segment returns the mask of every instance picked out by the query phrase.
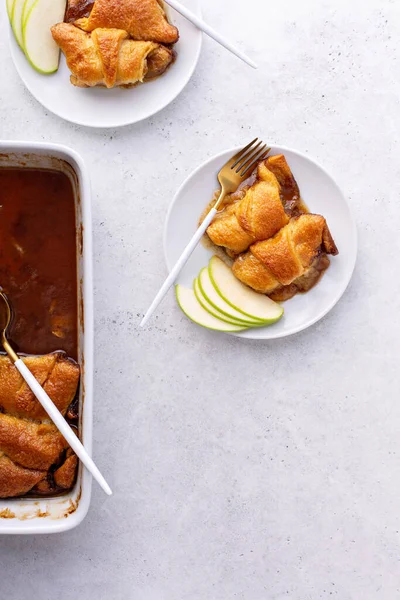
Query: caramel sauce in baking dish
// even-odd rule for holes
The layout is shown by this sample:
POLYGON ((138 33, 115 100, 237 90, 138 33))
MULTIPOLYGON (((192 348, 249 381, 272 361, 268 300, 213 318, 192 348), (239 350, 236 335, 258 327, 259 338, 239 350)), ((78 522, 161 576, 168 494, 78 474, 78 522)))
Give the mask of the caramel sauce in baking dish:
POLYGON ((19 168, 0 168, 0 284, 9 297, 14 312, 9 337, 16 351, 21 353, 39 355, 59 350, 65 351, 67 355, 76 360, 78 352, 77 259, 75 206, 73 186, 68 176, 60 171, 19 168))

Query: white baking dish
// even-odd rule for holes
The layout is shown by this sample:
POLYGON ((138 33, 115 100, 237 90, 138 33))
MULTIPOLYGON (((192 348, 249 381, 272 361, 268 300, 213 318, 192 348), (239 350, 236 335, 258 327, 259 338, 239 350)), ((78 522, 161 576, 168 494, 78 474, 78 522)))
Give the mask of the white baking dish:
MULTIPOLYGON (((91 453, 92 444, 93 378, 93 302, 91 213, 90 182, 85 166, 80 156, 74 151, 64 146, 44 143, 0 141, 0 167, 4 166, 61 170, 69 176, 73 184, 75 198, 78 259, 78 280, 79 361, 82 371, 79 404, 79 421, 81 439, 87 451, 91 453)), ((78 525, 86 515, 89 507, 91 494, 91 476, 80 463, 76 485, 73 490, 62 496, 41 499, 35 498, 0 499, 0 534, 25 534, 50 533, 68 530, 78 525)))

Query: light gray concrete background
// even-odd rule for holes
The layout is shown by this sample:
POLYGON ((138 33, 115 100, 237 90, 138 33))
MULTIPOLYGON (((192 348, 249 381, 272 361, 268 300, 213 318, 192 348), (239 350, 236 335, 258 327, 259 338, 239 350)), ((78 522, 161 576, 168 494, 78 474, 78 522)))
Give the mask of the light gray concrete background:
POLYGON ((243 46, 260 64, 258 71, 250 70, 206 38, 196 75, 179 98, 163 112, 139 125, 104 132, 75 127, 49 114, 27 93, 11 63, 3 22, 0 43, 0 134, 3 139, 60 141, 80 151, 92 176, 95 261, 95 458, 116 492, 109 500, 94 485, 91 511, 80 528, 66 534, 41 537, 3 537, 0 541, 0 597, 5 599, 112 600, 312 600, 334 598, 342 600, 397 600, 400 596, 400 495, 399 310, 400 202, 399 191, 400 3, 396 0, 280 0, 248 0, 241 2, 203 0, 205 18, 243 46), (213 154, 257 136, 310 153, 331 171, 347 194, 358 222, 360 251, 355 275, 343 299, 321 323, 289 339, 267 343, 253 343, 207 332, 186 321, 170 295, 148 329, 140 331, 137 323, 165 275, 162 248, 162 231, 167 208, 177 187, 194 168, 213 154))

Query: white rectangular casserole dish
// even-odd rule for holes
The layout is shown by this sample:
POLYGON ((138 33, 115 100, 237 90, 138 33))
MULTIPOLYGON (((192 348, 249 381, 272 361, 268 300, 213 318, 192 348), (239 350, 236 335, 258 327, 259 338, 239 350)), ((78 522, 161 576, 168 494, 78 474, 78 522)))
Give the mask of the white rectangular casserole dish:
MULTIPOLYGON (((90 182, 85 166, 80 156, 74 151, 65 146, 44 143, 0 141, 0 167, 21 167, 59 170, 67 174, 73 185, 75 201, 77 241, 78 322, 79 326, 78 343, 79 363, 81 367, 81 377, 79 403, 79 425, 80 437, 87 451, 91 454, 92 444, 93 378, 93 304, 92 261, 92 236, 90 182)), ((24 534, 53 533, 67 530, 79 525, 88 512, 91 495, 91 475, 80 464, 76 483, 73 489, 64 495, 51 498, 39 498, 0 499, 0 534, 24 534)))

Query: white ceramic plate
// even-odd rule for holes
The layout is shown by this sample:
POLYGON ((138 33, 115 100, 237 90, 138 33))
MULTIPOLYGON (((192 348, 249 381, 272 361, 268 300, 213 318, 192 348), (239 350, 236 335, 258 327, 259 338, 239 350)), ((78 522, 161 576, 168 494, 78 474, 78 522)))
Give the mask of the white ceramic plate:
MULTIPOLYGON (((252 329, 232 335, 253 339, 275 339, 296 333, 315 323, 330 311, 343 294, 351 278, 355 265, 357 250, 357 234, 355 224, 345 197, 333 179, 320 165, 304 154, 284 147, 272 146, 270 155, 283 153, 286 158, 299 185, 302 197, 311 212, 322 214, 326 218, 339 250, 339 255, 331 258, 331 265, 319 283, 306 294, 299 294, 284 303, 285 315, 278 323, 268 327, 252 329)), ((170 207, 167 217, 164 234, 164 251, 168 269, 172 267, 196 229, 199 218, 218 186, 216 175, 225 162, 241 148, 235 148, 224 152, 210 159, 191 174, 178 191, 170 207)), ((181 273, 177 282, 190 287, 202 267, 206 266, 213 252, 200 244, 181 273)))
MULTIPOLYGON (((179 29, 180 39, 174 47, 177 53, 177 60, 163 75, 153 81, 128 89, 117 88, 108 90, 104 88, 81 89, 71 85, 69 80, 70 72, 62 54, 59 69, 54 75, 43 75, 36 72, 29 64, 14 38, 11 27, 9 27, 10 44, 12 57, 17 70, 24 84, 36 99, 47 109, 65 120, 84 126, 100 128, 113 128, 138 122, 151 116, 164 108, 178 96, 190 79, 197 64, 201 48, 202 36, 201 32, 183 17, 171 9, 167 9, 169 20, 179 29)), ((200 16, 200 0, 186 0, 185 5, 200 16)))

